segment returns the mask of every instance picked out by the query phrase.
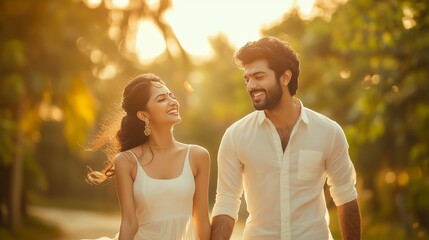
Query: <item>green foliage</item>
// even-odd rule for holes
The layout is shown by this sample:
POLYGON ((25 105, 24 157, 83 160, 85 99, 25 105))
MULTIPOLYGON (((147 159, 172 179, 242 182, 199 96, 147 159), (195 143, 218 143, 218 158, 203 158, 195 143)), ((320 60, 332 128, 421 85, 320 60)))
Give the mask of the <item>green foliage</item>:
POLYGON ((88 136, 86 131, 75 131, 78 129, 87 130, 92 127, 96 117, 94 109, 96 109, 96 102, 90 89, 86 86, 82 80, 77 79, 72 82, 68 92, 63 101, 64 106, 62 108, 64 109, 65 129, 65 135, 70 145, 76 149, 81 150, 79 143, 84 143, 87 139, 88 136))
MULTIPOLYGON (((92 80, 89 74, 91 67, 88 57, 76 47, 77 40, 90 39, 103 36, 101 29, 93 28, 104 22, 103 18, 97 19, 89 14, 94 13, 100 17, 99 11, 89 9, 81 3, 70 1, 52 1, 46 0, 29 2, 20 0, 16 1, 2 1, 0 27, 2 31, 2 37, 0 41, 0 56, 1 66, 0 79, 1 93, 0 102, 2 106, 1 115, 5 123, 9 121, 14 122, 21 127, 13 129, 3 125, 6 130, 5 139, 9 132, 16 136, 17 129, 37 143, 38 127, 40 117, 44 120, 60 120, 62 111, 74 109, 85 112, 70 120, 74 121, 85 117, 86 125, 74 126, 72 130, 68 130, 71 143, 77 140, 81 143, 86 139, 82 137, 94 120, 94 107, 93 99, 88 96, 86 104, 74 105, 70 104, 62 109, 57 107, 64 103, 65 96, 88 94, 88 90, 86 86, 76 89, 69 89, 69 85, 76 85, 75 81, 86 82, 92 80), (38 116, 41 104, 45 112, 45 116, 38 116), (19 108, 23 115, 18 117, 17 112, 19 108), (52 110, 56 110, 56 116, 52 115, 52 110)), ((11 155, 0 158, 0 163, 7 163, 12 158, 11 155)), ((1 152, 13 152, 13 148, 10 144, 4 144, 2 148, 12 147, 11 149, 1 152)), ((1 140, 7 142, 11 140, 1 140)))
POLYGON ((21 75, 12 73, 12 74, 5 76, 4 80, 1 83, 1 100, 3 104, 7 105, 16 103, 20 98, 24 97, 26 89, 24 84, 24 80, 21 75))
MULTIPOLYGON (((63 0, 58 1, 46 0, 35 1, 15 0, 7 0, 0 3, 0 105, 0 128, 2 132, 0 139, 0 173, 2 180, 0 191, 0 204, 9 210, 0 212, 0 225, 9 225, 13 228, 17 228, 23 213, 13 210, 18 208, 11 205, 20 205, 20 199, 24 199, 30 189, 41 189, 46 183, 34 153, 35 146, 41 138, 40 125, 42 121, 65 121, 67 126, 66 130, 68 141, 75 145, 82 144, 86 141, 87 132, 95 120, 95 105, 91 90, 87 84, 94 80, 90 58, 84 50, 91 50, 94 43, 111 41, 107 35, 107 24, 108 11, 102 8, 92 10, 86 7, 82 2, 63 0), (35 177, 29 181, 27 177, 35 177)), ((28 203, 22 202, 23 207, 28 203)))

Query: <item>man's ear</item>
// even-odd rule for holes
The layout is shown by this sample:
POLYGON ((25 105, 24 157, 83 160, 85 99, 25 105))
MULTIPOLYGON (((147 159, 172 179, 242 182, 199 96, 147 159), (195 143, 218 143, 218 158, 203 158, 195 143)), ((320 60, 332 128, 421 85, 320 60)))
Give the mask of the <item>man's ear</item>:
POLYGON ((286 70, 280 77, 281 82, 282 86, 286 86, 288 85, 290 81, 292 76, 292 72, 290 70, 286 70))

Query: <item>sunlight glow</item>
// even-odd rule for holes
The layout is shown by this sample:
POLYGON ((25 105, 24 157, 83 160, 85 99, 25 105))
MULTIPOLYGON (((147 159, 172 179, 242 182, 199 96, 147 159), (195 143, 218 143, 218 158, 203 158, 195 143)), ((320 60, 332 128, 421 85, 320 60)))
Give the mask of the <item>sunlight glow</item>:
POLYGON ((185 81, 183 84, 184 87, 188 93, 190 93, 194 92, 194 88, 192 86, 189 81, 185 81))
POLYGON ((392 171, 390 171, 386 173, 385 178, 385 182, 389 184, 393 184, 396 180, 396 173, 392 171))
POLYGON ((341 70, 339 74, 340 76, 340 77, 344 79, 348 79, 349 78, 351 74, 349 70, 342 70, 342 72, 341 70))
POLYGON ((235 47, 240 46, 250 40, 254 40, 260 36, 260 28, 265 24, 269 24, 274 21, 281 18, 293 5, 293 1, 276 0, 258 1, 248 1, 244 0, 228 1, 181 0, 173 0, 172 10, 166 13, 165 19, 171 24, 184 48, 187 51, 192 55, 199 57, 207 56, 212 54, 209 42, 209 38, 217 35, 220 33, 224 33, 235 47))
POLYGON ((404 15, 402 19, 403 25, 405 29, 409 29, 413 28, 416 24, 416 22, 414 18, 414 14, 412 9, 408 7, 404 7, 403 9, 403 13, 404 15))
POLYGON ((95 50, 92 50, 90 54, 90 58, 93 63, 97 63, 96 64, 101 62, 103 57, 103 52, 97 49, 93 49, 95 50))
POLYGON ((401 172, 398 177, 398 181, 399 185, 404 186, 408 185, 409 181, 409 176, 407 172, 401 172))
POLYGON ((45 121, 56 121, 58 122, 63 120, 63 111, 58 106, 54 105, 53 105, 47 101, 44 100, 40 105, 38 110, 40 118, 44 120, 45 121))
POLYGON ((160 5, 160 0, 147 0, 146 2, 150 9, 158 9, 160 5))
POLYGON ((108 64, 99 72, 98 76, 101 80, 105 80, 114 78, 116 75, 118 71, 117 72, 117 67, 113 64, 108 64))
POLYGON ((138 54, 139 60, 143 63, 150 63, 155 58, 164 52, 166 48, 165 42, 163 37, 161 33, 151 20, 146 19, 139 22, 138 26, 138 30, 136 38, 136 44, 135 42, 136 51, 138 54))
POLYGON ((124 9, 129 6, 130 2, 130 0, 111 0, 114 7, 120 9, 124 9))
POLYGON ((313 7, 315 3, 315 0, 304 0, 299 1, 296 1, 297 6, 299 7, 300 11, 303 15, 304 16, 311 16, 313 12, 313 7))
POLYGON ((87 6, 90 8, 96 8, 101 4, 102 0, 87 0, 85 1, 87 6))
MULTIPOLYGON (((227 1, 223 0, 219 1, 197 0, 172 0, 172 8, 167 11, 164 16, 165 20, 170 24, 182 46, 191 56, 202 59, 212 56, 212 50, 209 42, 209 38, 222 34, 226 35, 234 48, 241 46, 249 41, 258 39, 261 35, 260 30, 282 20, 283 16, 293 7, 298 7, 304 17, 313 14, 313 7, 316 0, 307 0, 303 1, 293 0, 275 0, 255 1, 241 0, 227 1)), ((137 35, 140 39, 136 41, 137 51, 140 59, 147 62, 163 53, 166 47, 164 42, 160 40, 161 36, 156 30, 147 23, 143 23, 139 26, 137 35), (143 31, 147 32, 145 34, 141 33, 143 31)), ((149 3, 156 6, 160 0, 151 0, 149 3)))
POLYGON ((120 30, 120 25, 123 18, 123 12, 121 11, 111 11, 109 14, 109 19, 111 22, 108 32, 108 36, 113 40, 119 40, 120 36, 121 28, 120 30))

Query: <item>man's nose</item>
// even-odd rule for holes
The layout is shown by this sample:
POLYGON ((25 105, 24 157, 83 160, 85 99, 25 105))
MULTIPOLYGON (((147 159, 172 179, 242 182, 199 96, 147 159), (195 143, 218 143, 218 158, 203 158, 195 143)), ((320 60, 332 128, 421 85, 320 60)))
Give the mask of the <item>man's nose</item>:
POLYGON ((254 89, 255 89, 256 86, 255 81, 254 81, 251 79, 249 79, 246 84, 246 90, 249 92, 254 89))

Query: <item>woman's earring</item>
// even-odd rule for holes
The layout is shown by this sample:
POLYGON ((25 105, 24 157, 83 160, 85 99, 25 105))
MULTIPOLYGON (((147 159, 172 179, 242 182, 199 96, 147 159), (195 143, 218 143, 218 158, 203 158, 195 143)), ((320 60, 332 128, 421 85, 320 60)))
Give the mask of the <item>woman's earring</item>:
POLYGON ((144 132, 145 136, 149 136, 151 134, 151 130, 149 120, 144 120, 145 124, 145 127, 144 132))

